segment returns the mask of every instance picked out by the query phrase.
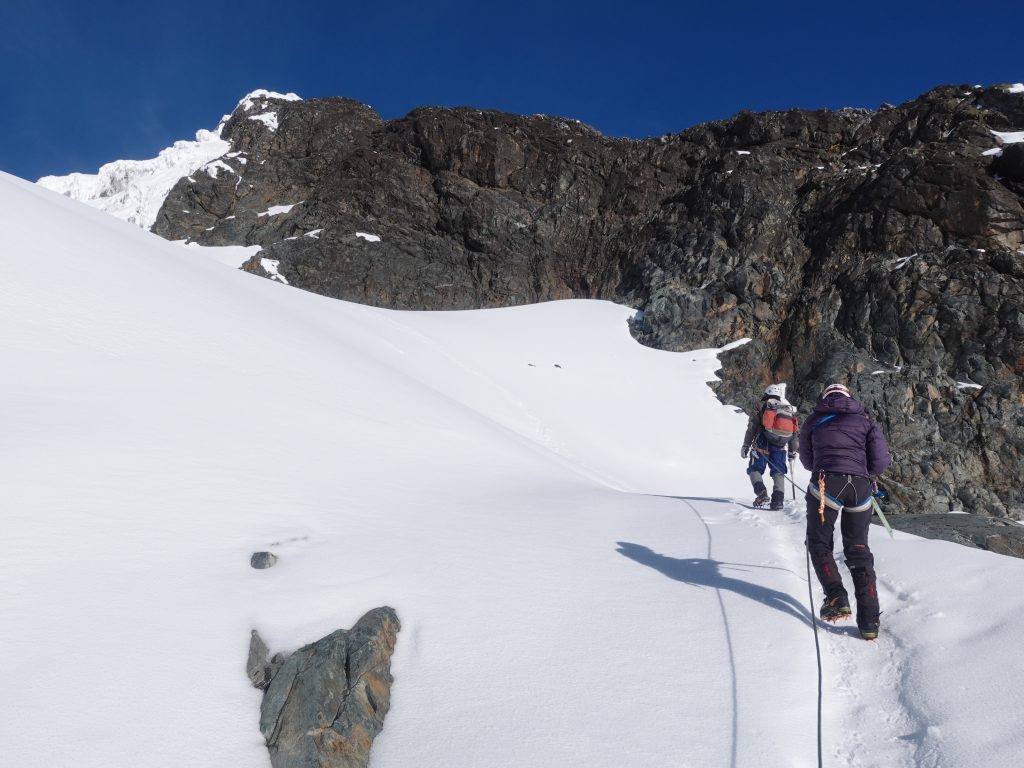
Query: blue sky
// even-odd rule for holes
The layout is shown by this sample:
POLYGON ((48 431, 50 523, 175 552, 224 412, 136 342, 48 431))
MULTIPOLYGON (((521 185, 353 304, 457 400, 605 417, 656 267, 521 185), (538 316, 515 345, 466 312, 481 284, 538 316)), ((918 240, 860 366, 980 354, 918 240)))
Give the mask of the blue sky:
POLYGON ((938 84, 1024 81, 1021 30, 1024 26, 1024 3, 885 2, 829 3, 705 2, 509 2, 434 0, 427 2, 320 2, 251 0, 244 3, 190 2, 5 0, 0 7, 0 69, 3 117, 0 121, 0 170, 33 179, 44 174, 94 170, 113 159, 150 157, 176 139, 192 138, 198 128, 211 128, 246 93, 257 88, 296 92, 304 98, 342 95, 370 104, 385 118, 399 117, 418 105, 468 105, 520 113, 549 113, 580 119, 609 135, 639 137, 677 131, 703 121, 727 117, 740 110, 865 106, 905 101, 938 84))

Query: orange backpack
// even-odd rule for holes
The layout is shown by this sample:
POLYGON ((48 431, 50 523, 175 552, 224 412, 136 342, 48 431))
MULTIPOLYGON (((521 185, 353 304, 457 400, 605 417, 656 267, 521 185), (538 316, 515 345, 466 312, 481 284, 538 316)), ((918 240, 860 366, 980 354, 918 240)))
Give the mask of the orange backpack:
POLYGON ((770 399, 765 402, 762 412, 761 423, 765 435, 769 443, 776 446, 785 446, 797 432, 799 428, 796 410, 793 406, 774 399, 770 399))

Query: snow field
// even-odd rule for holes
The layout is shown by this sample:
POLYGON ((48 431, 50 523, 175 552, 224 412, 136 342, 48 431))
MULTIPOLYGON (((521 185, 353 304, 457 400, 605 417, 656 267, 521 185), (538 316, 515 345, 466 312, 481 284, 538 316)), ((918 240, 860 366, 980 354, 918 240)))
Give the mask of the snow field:
MULTIPOLYGON (((751 497, 738 449, 746 417, 720 405, 705 385, 718 366, 715 349, 673 355, 640 347, 627 334, 628 309, 603 302, 565 302, 485 312, 392 312, 328 300, 228 268, 237 257, 173 244, 27 183, 0 174, 0 354, 7 375, 1 377, 0 486, 4 488, 5 554, 0 560, 0 672, 9 702, 0 723, 6 763, 19 766, 268 766, 258 726, 259 696, 243 674, 250 629, 257 627, 275 653, 311 642, 384 603, 395 607, 403 623, 393 663, 392 709, 374 748, 373 766, 815 766, 816 676, 799 501, 782 513, 748 509, 732 500, 751 497), (249 569, 249 553, 267 548, 281 557, 272 570, 249 569), (42 722, 59 723, 59 739, 39 733, 42 722)), ((1017 723, 1024 699, 1024 671, 1013 661, 1023 629, 1020 561, 875 528, 884 635, 866 644, 844 628, 823 628, 826 764, 853 767, 1014 765, 1024 747, 1017 723)))

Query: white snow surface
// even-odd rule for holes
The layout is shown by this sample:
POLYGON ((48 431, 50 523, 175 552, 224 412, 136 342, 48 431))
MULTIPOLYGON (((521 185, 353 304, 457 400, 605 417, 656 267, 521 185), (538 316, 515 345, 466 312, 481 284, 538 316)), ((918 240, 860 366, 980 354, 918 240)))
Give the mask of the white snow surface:
POLYGON ((265 102, 270 99, 288 101, 302 101, 301 97, 292 92, 286 93, 282 93, 271 91, 264 89, 258 89, 249 93, 239 101, 236 108, 241 107, 244 111, 248 111, 255 105, 265 102))
POLYGON ((1003 145, 1008 144, 1024 142, 1024 131, 1006 132, 990 131, 1003 145))
POLYGON ((264 258, 260 260, 262 268, 270 275, 272 280, 288 284, 288 281, 279 273, 278 268, 281 261, 264 258))
MULTIPOLYGON (((751 493, 738 452, 746 416, 719 404, 706 384, 719 366, 715 349, 673 354, 641 347, 627 333, 628 308, 602 302, 574 301, 479 312, 401 313, 339 302, 257 278, 18 179, 0 173, 0 331, 4 548, 0 563, 0 673, 7 705, 0 723, 4 765, 90 768, 270 766, 258 727, 260 696, 243 673, 251 628, 258 628, 274 652, 291 652, 387 603, 403 622, 393 662, 392 708, 373 750, 374 768, 815 766, 816 678, 800 502, 779 513, 745 508, 751 493), (248 567, 250 553, 270 549, 281 561, 266 572, 248 567)), ((1023 751, 1024 666, 1015 662, 1024 630, 1024 561, 875 528, 872 532, 883 612, 882 639, 866 644, 847 626, 821 629, 826 766, 1017 766, 1023 751)))
POLYGON ((1008 90, 1009 93, 1024 93, 1024 83, 1015 83, 1010 86, 1008 90))
POLYGON ((299 203, 284 205, 271 206, 268 210, 258 214, 258 217, 279 215, 290 212, 296 205, 300 205, 304 201, 300 201, 299 203))
POLYGON ((189 175, 224 154, 231 146, 220 138, 220 125, 215 131, 199 130, 194 141, 177 141, 169 148, 162 150, 156 158, 144 160, 118 160, 102 166, 96 174, 73 173, 65 176, 46 176, 39 179, 37 184, 147 229, 152 226, 163 202, 178 180, 189 175))
POLYGON ((263 123, 271 132, 276 132, 278 125, 278 117, 276 112, 267 112, 251 116, 247 119, 263 123))
POLYGON ((238 269, 255 254, 262 250, 262 246, 257 245, 247 246, 202 246, 195 243, 180 241, 173 242, 198 251, 205 256, 218 262, 238 269))
POLYGON ((369 233, 361 232, 355 232, 356 237, 361 238, 369 242, 381 242, 381 237, 377 235, 369 233))
POLYGON ((216 159, 211 162, 203 166, 202 169, 206 171, 208 175, 213 178, 217 178, 220 170, 222 169, 232 174, 238 175, 236 170, 229 165, 224 161, 220 159, 216 159))

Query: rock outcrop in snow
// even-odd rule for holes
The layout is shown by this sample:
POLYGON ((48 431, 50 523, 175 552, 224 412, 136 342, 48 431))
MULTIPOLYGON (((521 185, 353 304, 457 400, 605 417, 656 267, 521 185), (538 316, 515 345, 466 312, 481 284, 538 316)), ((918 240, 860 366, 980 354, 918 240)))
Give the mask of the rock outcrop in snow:
POLYGON ((248 665, 249 677, 257 687, 266 688, 261 709, 260 727, 266 741, 274 768, 305 768, 310 765, 325 768, 364 768, 368 763, 372 742, 381 730, 390 706, 390 662, 400 625, 396 612, 388 606, 369 611, 349 630, 339 630, 283 659, 266 660, 267 649, 254 631, 248 665))

